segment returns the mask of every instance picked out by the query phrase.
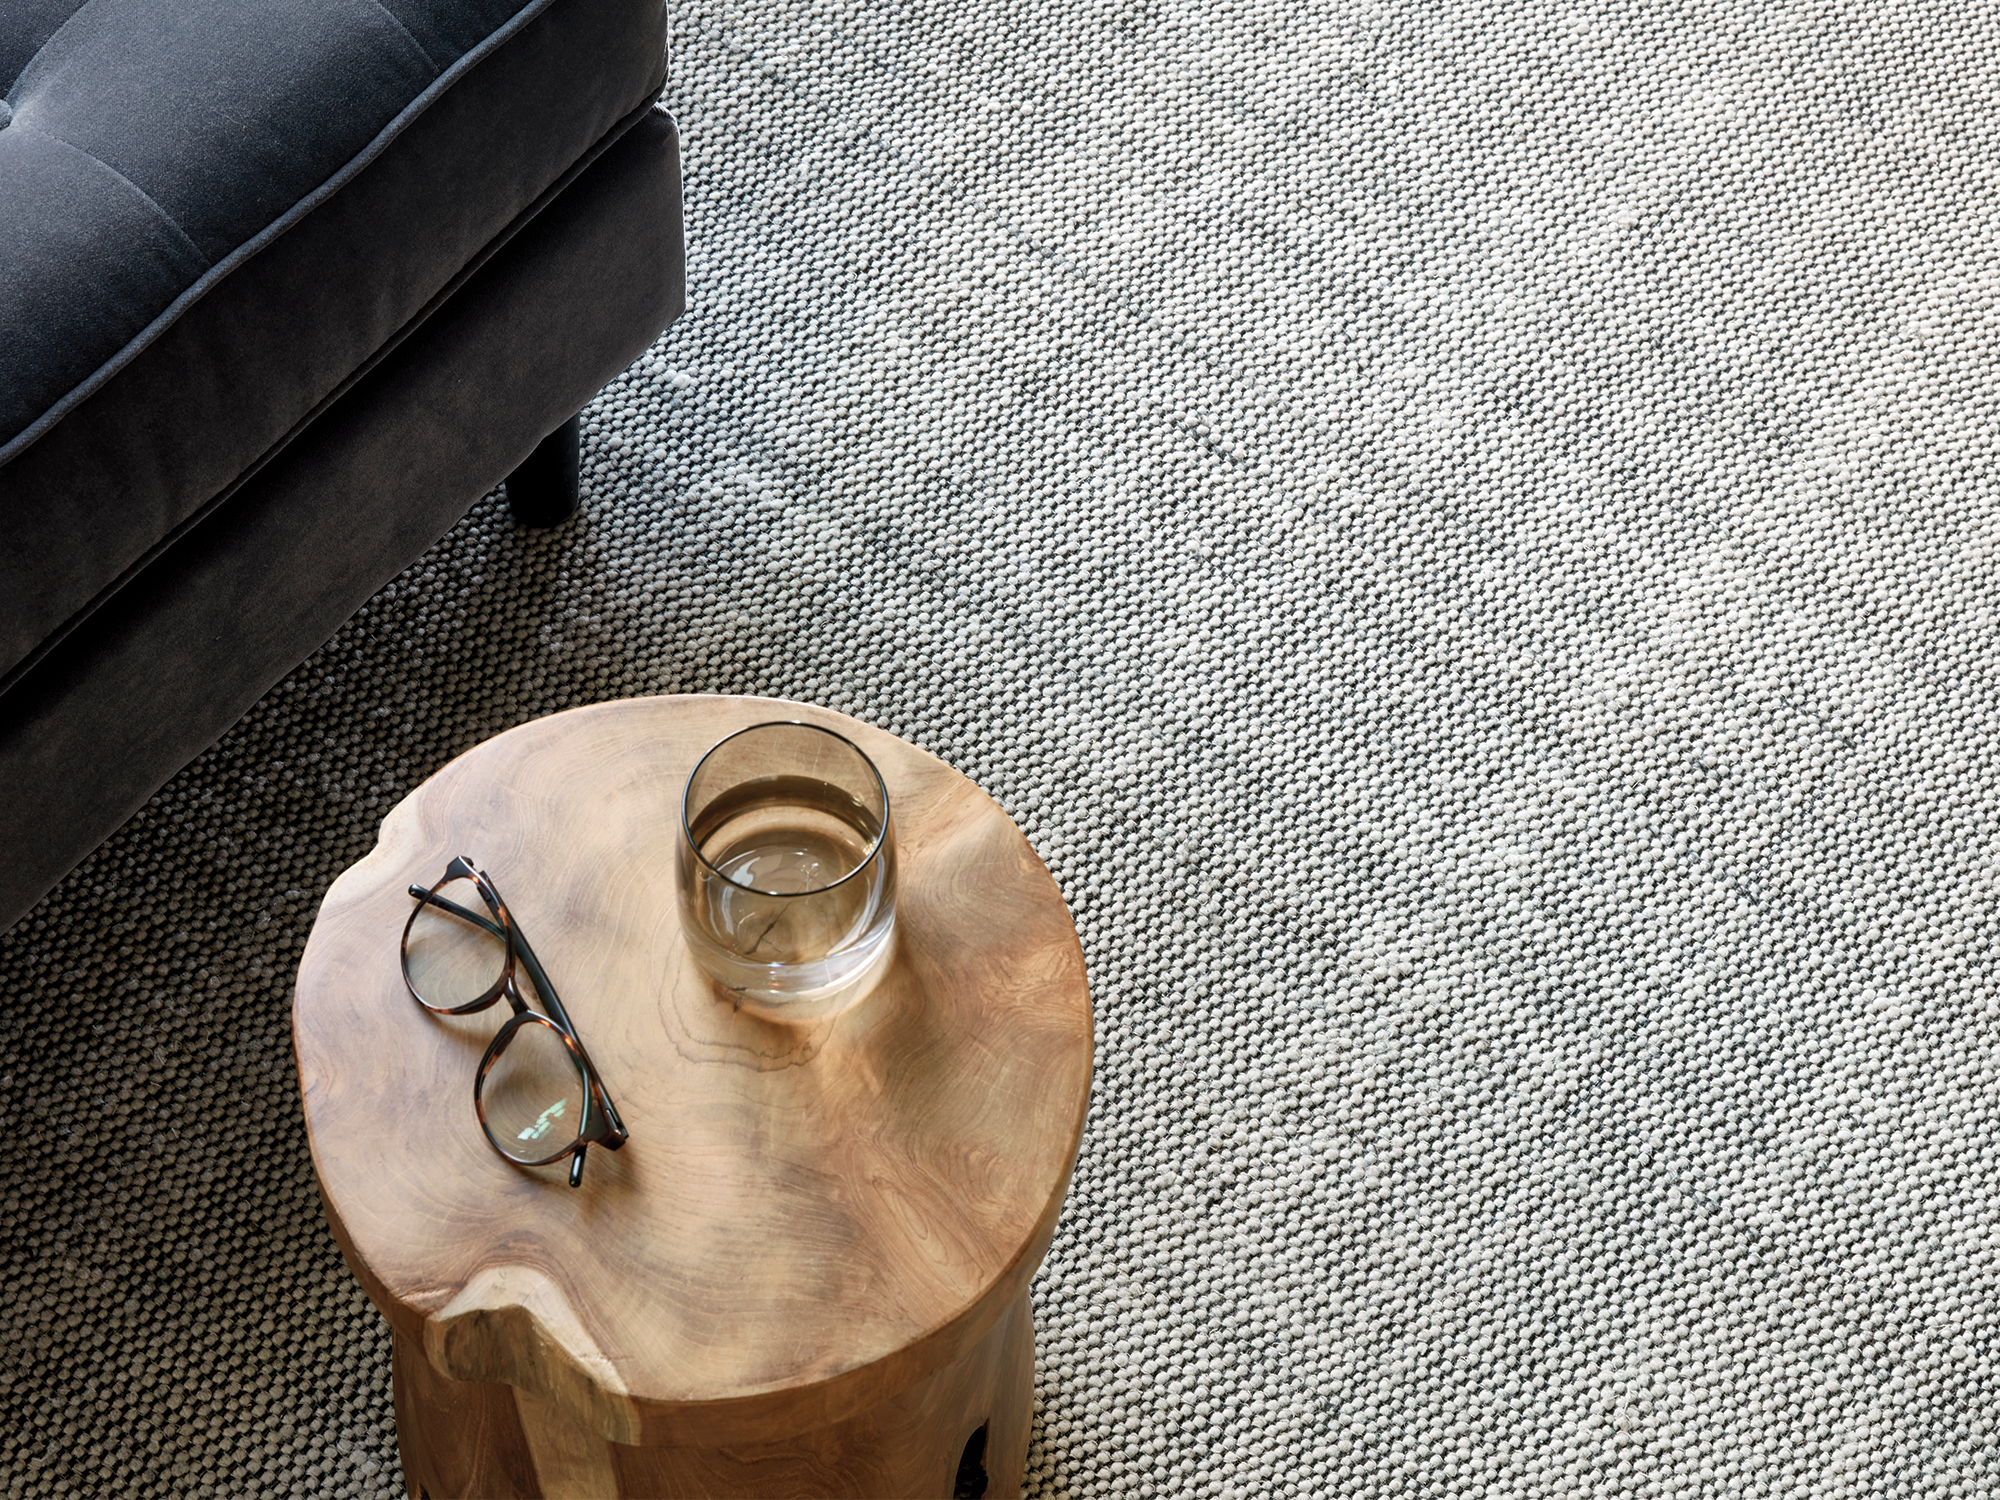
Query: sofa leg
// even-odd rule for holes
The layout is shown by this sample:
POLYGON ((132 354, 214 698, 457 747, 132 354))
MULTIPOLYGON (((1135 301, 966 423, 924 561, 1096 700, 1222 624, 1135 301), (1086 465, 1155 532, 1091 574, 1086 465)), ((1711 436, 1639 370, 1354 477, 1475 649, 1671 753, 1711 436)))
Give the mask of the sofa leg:
POLYGON ((574 416, 541 441, 528 458, 506 478, 506 494, 515 520, 524 526, 544 528, 560 525, 576 513, 579 494, 580 415, 574 416))

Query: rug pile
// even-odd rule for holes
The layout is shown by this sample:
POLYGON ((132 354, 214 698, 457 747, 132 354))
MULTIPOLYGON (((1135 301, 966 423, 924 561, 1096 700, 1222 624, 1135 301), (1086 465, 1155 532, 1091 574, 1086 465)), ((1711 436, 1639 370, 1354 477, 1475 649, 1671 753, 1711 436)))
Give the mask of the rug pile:
POLYGON ((1033 1496, 1990 1495, 2000 1488, 2000 1001, 1992 928, 2000 865, 2000 546, 1996 19, 1992 7, 1275 0, 1049 5, 699 1, 676 7, 673 105, 687 151, 690 312, 587 412, 585 516, 553 535, 519 532, 492 496, 0 941, 1 1488, 11 1495, 399 1494, 384 1330, 342 1266, 317 1209, 288 1044, 289 981, 320 895, 409 788, 481 737, 563 707, 642 692, 754 692, 822 702, 915 740, 972 775, 1017 817, 1072 902, 1099 1006, 1099 1080, 1072 1199, 1035 1293, 1039 1350, 1033 1496))

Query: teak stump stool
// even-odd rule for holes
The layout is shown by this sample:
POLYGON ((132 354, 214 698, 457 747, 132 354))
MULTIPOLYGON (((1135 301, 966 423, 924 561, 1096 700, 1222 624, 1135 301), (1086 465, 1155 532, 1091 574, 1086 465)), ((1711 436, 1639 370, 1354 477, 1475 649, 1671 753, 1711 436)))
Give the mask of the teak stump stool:
POLYGON ((300 968, 293 1028, 310 1141, 330 1225, 350 1266, 392 1328, 398 1439, 412 1496, 951 1496, 966 1457, 971 1491, 1011 1496, 1021 1485, 1031 1417, 1033 1332, 1026 1287, 1049 1244, 1077 1152, 1091 1077, 1092 1021, 1080 946, 1054 882, 1005 813, 960 773, 899 739, 832 713, 769 699, 683 697, 631 700, 563 713, 501 734, 443 768, 384 818, 378 847, 328 891, 300 968), (901 859, 896 957, 856 1005, 814 1023, 775 1025, 733 1008, 691 962, 679 937, 673 866, 680 790, 699 754, 732 730, 769 718, 805 718, 843 731, 875 758, 889 786, 901 859), (500 1160, 480 1133, 471 1101, 475 1064, 506 1008, 454 1020, 424 1013, 405 994, 396 956, 411 883, 431 884, 460 851, 490 870, 561 994, 632 1134, 623 1152, 592 1149, 580 1190, 557 1167, 523 1170, 500 1160))

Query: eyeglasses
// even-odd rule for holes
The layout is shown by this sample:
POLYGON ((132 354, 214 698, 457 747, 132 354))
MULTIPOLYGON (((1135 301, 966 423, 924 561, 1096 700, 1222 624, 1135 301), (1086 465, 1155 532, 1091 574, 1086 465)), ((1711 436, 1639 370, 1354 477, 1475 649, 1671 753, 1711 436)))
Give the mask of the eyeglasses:
POLYGON ((428 890, 412 883, 407 890, 417 902, 404 929, 401 946, 402 972, 409 992, 419 1005, 436 1014, 462 1015, 479 1012, 505 996, 514 1013, 486 1048, 475 1079, 474 1104, 482 1128, 496 1152, 516 1164, 539 1167, 571 1154, 570 1186, 579 1186, 588 1144, 595 1142, 616 1151, 629 1137, 552 984, 489 877, 462 855, 451 861, 442 880, 428 890), (548 1014, 532 1011, 517 982, 517 968, 525 971, 548 1014), (481 915, 471 903, 475 894, 491 916, 481 915))

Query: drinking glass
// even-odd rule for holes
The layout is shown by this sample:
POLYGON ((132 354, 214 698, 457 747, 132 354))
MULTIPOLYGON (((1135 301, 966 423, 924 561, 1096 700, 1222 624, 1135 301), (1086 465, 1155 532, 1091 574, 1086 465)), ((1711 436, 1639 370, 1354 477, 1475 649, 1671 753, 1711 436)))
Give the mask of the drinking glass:
POLYGON ((684 790, 679 865, 682 926, 692 953, 705 971, 727 990, 771 1011, 832 996, 858 981, 887 950, 894 931, 895 855, 887 788, 872 761, 846 737, 813 724, 785 720, 754 725, 721 740, 696 765, 684 790))

